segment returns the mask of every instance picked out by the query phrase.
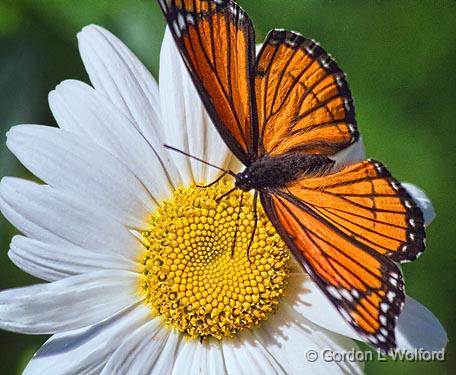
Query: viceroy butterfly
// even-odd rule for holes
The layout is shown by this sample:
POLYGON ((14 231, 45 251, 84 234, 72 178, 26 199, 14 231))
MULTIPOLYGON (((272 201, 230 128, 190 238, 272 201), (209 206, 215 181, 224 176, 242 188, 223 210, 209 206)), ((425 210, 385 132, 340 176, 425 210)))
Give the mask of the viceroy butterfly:
POLYGON ((294 32, 276 29, 269 33, 259 53, 255 54, 255 32, 249 16, 232 0, 158 0, 186 66, 210 116, 226 144, 246 168, 235 176, 235 187, 244 191, 255 190, 254 203, 259 198, 266 213, 295 257, 351 326, 372 345, 384 351, 396 349, 394 328, 404 302, 404 284, 398 262, 415 260, 423 251, 425 238, 423 214, 420 209, 400 183, 377 161, 365 160, 336 171, 331 156, 357 142, 359 137, 352 98, 345 75, 328 53, 315 42, 294 32))

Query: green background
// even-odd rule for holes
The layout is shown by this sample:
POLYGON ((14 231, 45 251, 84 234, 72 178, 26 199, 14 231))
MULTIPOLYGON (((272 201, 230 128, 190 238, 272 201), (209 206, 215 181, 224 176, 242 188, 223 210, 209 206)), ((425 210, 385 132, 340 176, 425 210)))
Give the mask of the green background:
MULTIPOLYGON (((451 340, 456 328, 456 320, 452 314, 455 301, 455 214, 456 106, 456 1, 377 1, 363 2, 359 1, 239 0, 254 21, 257 32, 257 42, 261 42, 268 30, 274 27, 292 29, 317 40, 334 56, 347 74, 355 100, 358 122, 366 144, 368 155, 384 162, 397 178, 415 183, 425 189, 435 205, 438 217, 428 230, 427 252, 416 263, 404 265, 407 293, 428 306, 444 325, 451 340)), ((154 0, 108 1, 30 0, 10 1, 0 0, 0 175, 29 176, 5 146, 5 132, 13 125, 23 123, 55 124, 47 105, 47 93, 65 78, 88 80, 77 52, 76 34, 84 25, 95 23, 106 27, 122 39, 157 76, 160 46, 165 24, 154 0)), ((0 332, 0 373, 5 374, 18 374, 45 338, 0 332)), ((454 347, 450 341, 446 361, 439 363, 367 363, 367 373, 374 374, 455 373, 454 347)), ((0 216, 0 285, 2 289, 32 283, 36 281, 16 268, 7 257, 8 244, 15 230, 0 216)))

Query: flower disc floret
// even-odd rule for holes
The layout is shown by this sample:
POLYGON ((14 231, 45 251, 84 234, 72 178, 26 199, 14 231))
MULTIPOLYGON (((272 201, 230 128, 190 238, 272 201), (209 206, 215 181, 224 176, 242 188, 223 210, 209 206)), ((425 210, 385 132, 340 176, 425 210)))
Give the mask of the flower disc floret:
POLYGON ((247 252, 254 225, 251 193, 245 193, 240 207, 241 191, 236 191, 219 202, 216 200, 231 188, 233 184, 222 181, 208 188, 190 187, 177 189, 172 198, 161 205, 152 217, 152 229, 142 234, 148 245, 148 250, 143 259, 144 271, 141 286, 147 302, 169 325, 192 337, 214 337, 218 339, 231 335, 245 328, 252 328, 274 311, 284 291, 289 273, 289 254, 287 248, 262 210, 258 205, 258 226, 249 252, 247 252))

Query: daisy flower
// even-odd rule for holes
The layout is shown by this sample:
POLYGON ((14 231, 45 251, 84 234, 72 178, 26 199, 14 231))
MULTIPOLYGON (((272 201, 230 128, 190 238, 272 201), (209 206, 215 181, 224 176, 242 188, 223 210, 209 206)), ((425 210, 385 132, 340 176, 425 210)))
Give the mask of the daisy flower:
MULTIPOLYGON (((310 279, 291 260, 288 250, 261 210, 258 229, 248 260, 245 251, 253 225, 251 198, 245 200, 240 210, 236 193, 217 201, 232 185, 232 181, 222 181, 204 190, 195 184, 213 181, 220 172, 208 166, 164 149, 165 142, 219 166, 238 171, 240 166, 227 149, 208 117, 168 32, 165 36, 160 57, 160 88, 148 71, 124 44, 103 28, 89 25, 78 35, 81 55, 93 86, 77 81, 65 81, 49 94, 50 108, 60 128, 35 125, 14 126, 8 133, 7 146, 43 184, 11 177, 4 177, 0 185, 0 207, 3 214, 22 234, 12 239, 8 255, 19 268, 47 282, 0 292, 0 328, 27 334, 52 334, 50 338, 33 357, 24 374, 304 374, 362 373, 362 362, 325 362, 322 358, 306 359, 306 350, 345 352, 355 348, 358 337, 310 279)), ((427 309, 408 297, 396 331, 399 348, 437 350, 446 344, 446 335, 438 321, 427 309)), ((360 143, 337 157, 341 164, 365 157, 360 143)), ((410 187, 431 220, 432 208, 428 199, 418 188, 410 187)))

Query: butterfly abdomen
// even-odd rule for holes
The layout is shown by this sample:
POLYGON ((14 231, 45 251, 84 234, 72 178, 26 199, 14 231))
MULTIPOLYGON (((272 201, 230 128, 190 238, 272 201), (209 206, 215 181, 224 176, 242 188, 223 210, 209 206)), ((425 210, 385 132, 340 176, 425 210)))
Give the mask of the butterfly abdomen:
POLYGON ((291 181, 295 181, 306 176, 314 176, 328 172, 335 162, 326 156, 305 154, 286 154, 279 156, 265 156, 257 160, 236 176, 236 186, 246 191, 253 189, 260 190, 271 188, 277 188, 285 186, 291 181))

